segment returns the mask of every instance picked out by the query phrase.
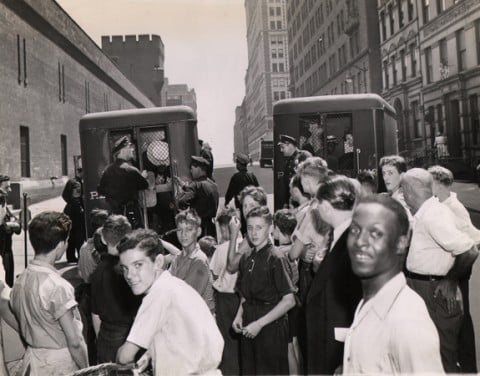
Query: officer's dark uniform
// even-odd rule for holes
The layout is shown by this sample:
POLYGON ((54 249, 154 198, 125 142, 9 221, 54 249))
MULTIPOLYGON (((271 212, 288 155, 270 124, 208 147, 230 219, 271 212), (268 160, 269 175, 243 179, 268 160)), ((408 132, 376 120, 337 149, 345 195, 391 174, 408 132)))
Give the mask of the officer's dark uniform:
MULTIPOLYGON (((233 197, 235 205, 241 212, 242 210, 241 204, 238 198, 239 193, 246 187, 251 185, 256 186, 260 186, 256 177, 252 172, 248 172, 247 167, 249 162, 249 158, 246 154, 238 153, 236 157, 237 168, 238 170, 231 178, 230 182, 225 195, 225 205, 226 207, 233 197)), ((241 218, 242 230, 242 234, 246 234, 246 225, 243 213, 242 212, 241 218)))
MULTIPOLYGON (((119 214, 127 217, 133 228, 138 228, 143 226, 141 210, 138 200, 138 191, 148 189, 148 182, 141 174, 139 170, 123 159, 117 158, 113 163, 108 166, 104 171, 97 189, 99 193, 105 196, 108 203, 113 214, 119 214)), ((113 154, 126 146, 129 142, 127 137, 122 137, 116 144, 113 150, 113 154)))
MULTIPOLYGON (((290 157, 286 157, 285 161, 284 170, 283 183, 285 195, 285 199, 284 204, 289 204, 290 195, 289 186, 291 178, 295 175, 295 160, 299 152, 298 148, 290 157)), ((277 144, 282 144, 289 143, 297 146, 297 142, 294 138, 287 135, 280 135, 280 140, 277 144)))
MULTIPOLYGON (((186 209, 189 207, 195 209, 200 217, 202 222, 202 236, 210 235, 216 238, 216 229, 213 220, 215 218, 218 207, 219 197, 217 184, 206 176, 203 176, 184 186, 178 197, 178 205, 180 209, 186 209)), ((201 167, 207 172, 208 161, 201 157, 192 156, 192 165, 201 167)))
POLYGON ((14 230, 9 227, 6 223, 13 221, 19 223, 17 218, 15 217, 7 207, 7 213, 2 224, 0 224, 0 254, 2 257, 3 265, 5 272, 5 279, 8 286, 13 287, 14 279, 14 269, 13 244, 12 237, 14 233, 18 235, 21 231, 21 224, 14 230))

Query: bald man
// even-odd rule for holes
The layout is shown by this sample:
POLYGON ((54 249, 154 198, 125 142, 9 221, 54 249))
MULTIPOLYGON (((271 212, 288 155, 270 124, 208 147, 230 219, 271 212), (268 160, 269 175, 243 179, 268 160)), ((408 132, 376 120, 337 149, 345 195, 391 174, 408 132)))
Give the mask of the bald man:
POLYGON ((456 228, 454 216, 450 210, 433 196, 433 179, 429 171, 419 168, 413 168, 403 175, 401 183, 405 200, 414 216, 414 223, 411 242, 406 262, 408 285, 424 299, 430 315, 439 333, 442 363, 446 372, 460 372, 457 366, 458 360, 458 336, 462 320, 462 304, 459 288, 459 279, 465 276, 478 255, 477 250, 472 239, 456 228))

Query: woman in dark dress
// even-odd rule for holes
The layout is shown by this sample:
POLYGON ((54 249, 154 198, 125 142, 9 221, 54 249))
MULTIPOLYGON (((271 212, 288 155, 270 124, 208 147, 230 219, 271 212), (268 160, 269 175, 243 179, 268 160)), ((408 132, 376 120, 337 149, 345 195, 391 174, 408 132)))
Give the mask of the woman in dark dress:
POLYGON ((240 261, 239 275, 237 281, 237 289, 241 297, 241 302, 233 324, 233 329, 237 332, 242 334, 241 343, 241 361, 243 374, 263 374, 276 375, 289 373, 288 356, 288 323, 287 312, 295 305, 294 288, 286 268, 286 259, 275 256, 273 252, 273 246, 270 240, 270 232, 272 224, 272 216, 267 207, 263 206, 252 209, 247 215, 247 236, 253 248, 251 253, 243 255, 240 261))
POLYGON ((76 179, 69 179, 66 184, 61 196, 65 201, 67 203, 63 211, 69 217, 72 222, 72 228, 68 240, 68 244, 66 252, 67 262, 77 262, 80 249, 86 239, 85 220, 85 214, 81 194, 81 190, 82 188, 80 182, 76 179))

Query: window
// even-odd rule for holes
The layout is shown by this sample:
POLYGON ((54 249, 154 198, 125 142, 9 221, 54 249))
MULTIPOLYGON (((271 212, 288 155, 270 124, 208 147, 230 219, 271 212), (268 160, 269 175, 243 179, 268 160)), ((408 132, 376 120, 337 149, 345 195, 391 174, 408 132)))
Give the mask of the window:
POLYGON ((273 63, 272 66, 272 71, 274 72, 278 72, 278 68, 277 63, 273 63))
POLYGON ((469 96, 470 114, 471 129, 472 135, 472 140, 473 144, 477 145, 479 142, 478 137, 479 133, 480 123, 478 109, 478 98, 476 94, 474 94, 469 96))
POLYGON ((411 103, 412 121, 414 137, 414 138, 418 138, 422 137, 422 133, 421 124, 418 117, 419 109, 418 101, 414 101, 411 103))
POLYGON ((437 117, 438 130, 442 135, 444 131, 443 116, 443 106, 442 104, 438 104, 436 107, 437 117))
POLYGON ((282 21, 277 21, 277 29, 282 29, 282 21))
POLYGON ((284 72, 284 63, 279 63, 279 72, 284 72))
POLYGON ((413 0, 407 0, 408 14, 408 20, 409 22, 412 21, 413 17, 414 7, 413 0))
POLYGON ((275 14, 275 9, 272 7, 270 7, 269 10, 269 14, 270 16, 274 16, 275 14))
POLYGON ((279 16, 281 15, 281 7, 276 7, 276 15, 279 16))
POLYGON ((384 79, 384 89, 388 89, 389 87, 389 72, 388 61, 386 60, 383 61, 384 79))
POLYGON ((397 0, 397 6, 399 21, 399 28, 402 28, 404 25, 404 15, 402 7, 402 0, 397 0))
POLYGON ((402 82, 406 81, 407 74, 406 70, 405 55, 405 50, 401 49, 403 50, 400 50, 400 54, 401 72, 401 78, 402 82))
POLYGON ((280 91, 280 99, 285 99, 286 97, 286 92, 282 91, 281 93, 280 91))
POLYGON ((425 55, 426 73, 426 81, 427 83, 431 83, 433 78, 433 74, 432 57, 432 52, 430 47, 429 47, 424 50, 425 55))
POLYGON ((21 177, 30 177, 30 166, 29 133, 29 128, 24 126, 20 126, 20 151, 21 173, 21 177))
POLYGON ((270 29, 273 29, 274 31, 275 27, 275 21, 270 21, 270 29))
POLYGON ((380 12, 380 17, 381 35, 382 41, 384 41, 387 39, 386 30, 385 16, 385 12, 383 11, 380 12))
POLYGON ((422 4, 423 22, 424 24, 428 22, 429 20, 429 0, 422 0, 422 4))
POLYGON ((350 53, 351 59, 355 59, 353 58, 358 54, 359 50, 358 32, 354 32, 350 37, 349 39, 350 45, 350 53))
POLYGON ((475 36, 476 48, 477 60, 477 64, 480 65, 480 19, 475 21, 475 36))
POLYGON ((445 0, 436 0, 437 10, 437 14, 439 14, 445 10, 445 0))
POLYGON ((66 135, 60 135, 61 147, 61 157, 62 175, 67 177, 68 173, 68 166, 67 147, 67 139, 66 135))
POLYGON ((278 58, 283 58, 284 56, 283 49, 278 49, 278 58))
POLYGON ((277 58, 277 54, 276 49, 272 49, 271 52, 272 59, 273 58, 277 58))
POLYGON ((458 66, 458 71, 463 71, 466 67, 466 53, 465 34, 464 29, 459 29, 456 33, 457 54, 458 66))
POLYGON ((272 94, 274 94, 274 101, 278 101, 280 99, 279 92, 276 91, 272 94))
POLYGON ((390 30, 390 35, 393 35, 394 33, 395 18, 393 10, 392 4, 389 4, 388 6, 389 22, 390 30))
POLYGON ((411 77, 416 77, 417 69, 417 65, 415 53, 415 44, 413 43, 409 45, 411 72, 411 77))
POLYGON ((392 55, 394 56, 391 56, 392 74, 392 80, 393 86, 397 85, 397 78, 396 61, 396 55, 392 55))

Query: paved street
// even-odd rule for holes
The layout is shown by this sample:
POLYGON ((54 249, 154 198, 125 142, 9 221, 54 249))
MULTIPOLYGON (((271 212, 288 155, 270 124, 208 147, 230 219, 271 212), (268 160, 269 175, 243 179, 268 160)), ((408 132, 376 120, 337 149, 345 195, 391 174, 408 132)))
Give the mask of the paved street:
MULTIPOLYGON (((480 229, 480 189, 476 184, 460 182, 455 182, 453 188, 457 193, 460 200, 469 208, 473 223, 480 229)), ((476 333, 476 338, 480 338, 480 294, 476 294, 476 291, 480 290, 480 262, 477 261, 474 267, 470 287, 470 292, 471 310, 476 333)), ((269 207, 273 209, 273 170, 270 168, 261 168, 257 165, 248 168, 255 173, 260 183, 266 190, 269 195, 269 207)), ((226 191, 230 178, 235 171, 235 167, 223 167, 215 170, 214 177, 219 187, 219 192, 222 197, 219 205, 223 205, 223 197, 226 191)), ((14 246, 15 270, 17 274, 24 270, 24 232, 19 235, 14 237, 14 246)), ((61 197, 58 197, 35 204, 30 207, 33 216, 44 210, 53 210, 62 211, 65 203, 61 197)), ((12 335, 11 330, 7 328, 4 340, 9 344, 6 348, 6 356, 7 360, 17 359, 21 352, 21 346, 16 336, 12 335), (11 343, 12 339, 15 343, 11 343)), ((480 367, 480 345, 477 345, 477 362, 480 367)), ((29 261, 33 256, 33 252, 29 244, 28 257, 29 261)))

